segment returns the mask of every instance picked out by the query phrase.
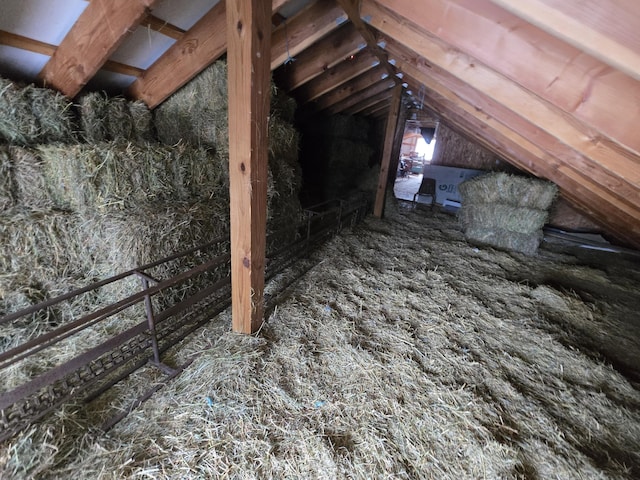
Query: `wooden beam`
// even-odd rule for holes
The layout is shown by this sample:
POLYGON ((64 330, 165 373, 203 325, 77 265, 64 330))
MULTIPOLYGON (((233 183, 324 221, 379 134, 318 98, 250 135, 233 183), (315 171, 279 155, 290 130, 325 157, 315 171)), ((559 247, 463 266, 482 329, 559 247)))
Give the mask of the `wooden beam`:
POLYGON ((374 206, 374 215, 379 218, 383 216, 389 171, 396 130, 398 125, 398 120, 402 103, 402 85, 397 84, 394 88, 391 106, 387 119, 385 130, 385 137, 379 177, 374 206))
POLYGON ((639 188, 625 178, 626 172, 622 175, 603 168, 601 164, 561 143, 558 139, 547 132, 540 126, 521 116, 516 114, 490 96, 474 88, 434 65, 429 65, 410 51, 396 42, 389 40, 386 48, 396 56, 399 65, 408 75, 419 79, 426 88, 439 92, 444 88, 448 91, 455 91, 458 97, 482 111, 525 138, 534 139, 536 144, 564 164, 575 170, 577 174, 593 179, 608 187, 619 199, 620 204, 639 204, 640 197, 639 188))
POLYGON ((301 53, 294 62, 283 65, 276 70, 278 78, 285 89, 292 90, 316 77, 362 49, 366 45, 358 32, 352 24, 348 23, 320 40, 301 53))
POLYGON ((264 308, 264 283, 266 231, 268 140, 268 120, 270 101, 270 75, 271 5, 261 0, 236 0, 228 2, 227 14, 228 52, 229 154, 230 210, 232 297, 232 323, 234 331, 247 334, 256 332, 263 320, 264 308))
POLYGON ((85 85, 103 65, 128 35, 148 14, 156 0, 93 0, 85 9, 58 47, 39 75, 39 79, 49 86, 58 90, 70 98, 75 97, 85 85))
POLYGON ((371 14, 372 24, 384 29, 384 33, 406 45, 423 58, 426 64, 438 67, 474 89, 493 99, 520 117, 536 125, 563 144, 566 151, 572 150, 589 159, 601 169, 619 177, 622 181, 630 183, 636 188, 640 188, 640 158, 617 144, 610 141, 599 132, 587 127, 571 115, 561 111, 556 107, 474 59, 456 51, 439 39, 431 36, 407 19, 381 7, 371 0, 364 0, 363 13, 371 14))
POLYGON ((207 66, 217 59, 226 51, 227 39, 226 30, 225 1, 222 0, 208 12, 179 40, 175 43, 129 87, 128 94, 132 97, 143 101, 151 108, 155 108, 178 89, 184 85, 207 66))
POLYGON ((397 70, 388 62, 387 54, 378 44, 378 40, 375 34, 369 26, 365 24, 361 17, 360 10, 360 0, 337 0, 348 16, 349 19, 362 36, 364 40, 373 53, 378 57, 382 66, 386 69, 389 76, 395 79, 396 83, 400 83, 396 77, 397 70))
POLYGON ((385 9, 375 8, 380 2, 364 0, 362 15, 373 15, 375 27, 384 21, 389 27, 393 24, 403 30, 406 22, 416 27, 406 31, 407 38, 391 35, 446 69, 454 65, 460 69, 467 69, 466 78, 473 75, 477 85, 501 93, 501 102, 508 106, 507 98, 520 97, 513 101, 547 125, 549 133, 555 134, 566 131, 563 141, 569 145, 586 150, 599 149, 601 145, 616 150, 621 146, 640 156, 640 138, 634 125, 640 122, 640 102, 632 100, 640 97, 640 82, 618 71, 493 4, 488 0, 431 0, 428 8, 416 9, 414 3, 407 0, 385 0, 385 9), (434 49, 441 49, 440 53, 433 57, 434 49), (442 56, 442 49, 446 50, 447 59, 442 56), (433 38, 438 40, 437 45, 431 45, 433 38), (562 127, 571 124, 570 130, 562 127), (583 126, 573 120, 578 119, 583 126))
POLYGON ((390 89, 396 84, 393 79, 387 78, 372 85, 367 89, 359 92, 336 104, 327 109, 330 114, 335 114, 346 110, 364 101, 366 101, 379 94, 388 94, 390 89))
MULTIPOLYGON (((0 30, 0 44, 9 46, 48 56, 52 56, 57 47, 53 45, 12 33, 0 30)), ((137 67, 132 66, 113 61, 107 60, 101 69, 125 75, 138 76, 142 74, 143 70, 137 67)))
POLYGON ((174 39, 180 40, 186 31, 161 19, 152 15, 149 15, 139 24, 144 27, 147 27, 157 32, 174 39))
POLYGON ((640 11, 636 0, 585 0, 578 2, 568 2, 564 0, 528 0, 524 2, 517 0, 490 0, 498 5, 545 31, 588 53, 602 62, 622 71, 640 81, 640 37, 638 33, 640 22, 640 11))
POLYGON ((386 100, 381 100, 377 103, 359 112, 360 115, 365 116, 375 116, 375 114, 379 112, 388 110, 390 101, 386 100))
POLYGON ((316 107, 320 110, 325 109, 348 98, 361 91, 367 89, 378 82, 388 77, 388 74, 383 67, 378 66, 347 82, 316 100, 316 107))
POLYGON ((343 62, 328 70, 308 83, 297 89, 294 94, 299 103, 303 104, 315 99, 328 92, 343 85, 346 82, 380 64, 379 60, 368 48, 356 54, 354 58, 345 59, 343 62))
POLYGON ((335 2, 335 0, 321 0, 311 4, 285 23, 272 32, 271 69, 273 70, 286 62, 290 57, 294 57, 317 41, 337 28, 347 20, 347 16, 335 2))
POLYGON ((388 89, 384 91, 372 96, 365 99, 352 106, 347 109, 341 111, 341 113, 348 115, 353 115, 358 114, 364 110, 379 103, 379 102, 390 101, 393 95, 392 89, 393 85, 391 85, 388 89))

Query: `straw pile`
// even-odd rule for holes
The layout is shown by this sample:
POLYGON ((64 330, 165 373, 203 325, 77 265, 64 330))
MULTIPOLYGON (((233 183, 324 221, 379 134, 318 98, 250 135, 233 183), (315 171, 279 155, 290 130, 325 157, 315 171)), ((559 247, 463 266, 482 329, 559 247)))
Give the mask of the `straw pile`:
POLYGON ((47 142, 69 142, 74 140, 72 104, 62 95, 49 89, 39 88, 32 85, 22 87, 6 79, 0 77, 0 139, 12 144, 25 145, 47 142))
POLYGON ((536 252, 542 239, 542 228, 548 219, 548 210, 557 194, 557 187, 549 182, 501 173, 492 173, 471 179, 459 185, 459 190, 463 199, 463 206, 460 212, 460 217, 467 239, 475 243, 519 252, 531 255, 536 252))
POLYGON ((106 400, 118 401, 118 410, 126 409, 133 396, 128 388, 144 389, 163 380, 151 369, 137 373, 127 386, 119 386, 92 404, 69 407, 0 447, 0 472, 9 478, 190 478, 429 479, 492 478, 635 479, 640 475, 640 393, 637 385, 616 368, 621 355, 631 355, 627 363, 638 375, 640 336, 636 323, 640 273, 636 265, 619 263, 611 256, 603 267, 579 265, 572 256, 543 249, 536 257, 515 256, 496 250, 470 248, 452 217, 436 213, 427 217, 417 212, 398 212, 388 204, 386 220, 367 219, 363 228, 341 234, 314 259, 318 263, 292 288, 257 336, 231 335, 228 311, 165 358, 178 365, 190 356, 197 357, 191 367, 105 435, 97 427, 114 412, 107 409, 106 400), (626 299, 623 310, 614 310, 609 295, 626 299), (591 288, 579 288, 589 280, 591 288))

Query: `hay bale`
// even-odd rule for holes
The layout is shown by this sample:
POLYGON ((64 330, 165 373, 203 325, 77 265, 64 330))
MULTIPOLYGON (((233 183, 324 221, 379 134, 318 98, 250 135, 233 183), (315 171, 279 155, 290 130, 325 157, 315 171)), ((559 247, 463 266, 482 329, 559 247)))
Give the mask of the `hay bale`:
POLYGON ((136 141, 140 143, 152 142, 156 142, 155 128, 153 122, 153 115, 151 111, 144 102, 138 100, 133 102, 129 103, 129 109, 132 117, 134 134, 136 141))
POLYGON ((502 229, 511 232, 526 234, 532 234, 542 229, 548 217, 547 211, 524 207, 518 207, 497 203, 490 203, 488 204, 474 204, 466 205, 460 211, 459 217, 463 226, 466 227, 481 226, 486 229, 502 229))
POLYGON ((108 139, 112 141, 131 141, 136 139, 133 118, 129 106, 129 102, 122 96, 108 98, 106 112, 108 139))
POLYGON ((0 212, 1 212, 15 205, 15 188, 13 178, 13 166, 11 160, 10 148, 4 145, 0 145, 0 212))
POLYGON ((108 123, 108 98, 104 92, 90 92, 80 98, 79 108, 81 125, 83 137, 87 143, 99 143, 109 140, 108 123))
POLYGON ((535 254, 543 237, 542 231, 527 234, 515 232, 500 228, 486 228, 476 225, 466 227, 465 236, 470 243, 482 246, 486 246, 495 247, 499 249, 515 251, 529 255, 535 254))
POLYGON ((228 137, 227 114, 227 66, 225 61, 217 61, 203 71, 154 110, 155 122, 159 140, 168 145, 174 145, 182 141, 198 146, 205 146, 228 150, 228 137))
POLYGON ((23 93, 30 100, 31 110, 37 121, 38 128, 37 137, 32 139, 30 143, 69 142, 75 141, 74 126, 74 115, 72 109, 72 103, 63 95, 58 92, 45 88, 39 88, 32 85, 26 86, 23 93))
POLYGON ((0 272, 21 274, 25 279, 39 281, 83 272, 90 268, 92 261, 87 257, 81 219, 73 213, 57 211, 39 211, 16 207, 0 214, 0 272))
MULTIPOLYGON (((111 211, 104 214, 86 214, 84 224, 86 246, 96 260, 95 274, 100 277, 107 277, 159 259, 190 247, 197 246, 222 235, 228 229, 228 203, 220 202, 173 202, 169 203, 145 203, 123 211, 111 211)), ((164 277, 176 272, 161 272, 164 277)))
POLYGON ((292 123, 294 120, 297 107, 297 103, 294 98, 287 95, 283 90, 276 87, 272 80, 271 85, 271 99, 270 106, 271 114, 277 116, 285 122, 292 123))
MULTIPOLYGON (((45 176, 44 164, 37 150, 23 147, 11 147, 9 151, 11 161, 13 164, 13 176, 15 185, 16 199, 16 203, 26 207, 37 209, 49 209, 53 207, 55 203, 48 189, 48 182, 45 176)), ((62 146, 59 148, 72 148, 68 146, 62 146)))
POLYGON ((38 120, 31 108, 29 96, 25 94, 24 90, 9 80, 0 77, 0 137, 10 143, 22 145, 26 145, 30 143, 38 137, 38 120))
POLYGON ((463 199, 464 203, 476 205, 482 203, 492 203, 496 202, 519 207, 527 207, 542 210, 546 210, 550 207, 557 195, 557 186, 550 182, 534 178, 512 175, 501 172, 495 172, 475 177, 462 183, 458 187, 463 199))
POLYGON ((80 211, 96 209, 100 211, 130 208, 141 202, 223 197, 228 199, 228 165, 223 159, 203 148, 194 148, 183 145, 173 148, 152 144, 140 145, 117 143, 101 143, 96 145, 80 144, 71 146, 65 145, 43 145, 38 148, 38 154, 42 160, 39 164, 46 182, 45 191, 49 192, 52 203, 59 208, 66 208, 80 211))

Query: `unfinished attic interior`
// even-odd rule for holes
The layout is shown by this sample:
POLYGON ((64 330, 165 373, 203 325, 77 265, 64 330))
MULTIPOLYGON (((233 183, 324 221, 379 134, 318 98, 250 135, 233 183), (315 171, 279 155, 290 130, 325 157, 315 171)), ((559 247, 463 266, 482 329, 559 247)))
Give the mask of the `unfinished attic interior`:
POLYGON ((635 0, 273 0, 4 0, 0 1, 0 479, 226 478, 231 479, 640 479, 640 76, 640 8, 635 0))

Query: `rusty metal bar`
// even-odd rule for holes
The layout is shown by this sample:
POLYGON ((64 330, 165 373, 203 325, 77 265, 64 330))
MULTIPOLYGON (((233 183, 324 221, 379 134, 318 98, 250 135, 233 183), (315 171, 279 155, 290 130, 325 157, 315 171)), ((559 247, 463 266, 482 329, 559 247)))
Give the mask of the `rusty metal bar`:
POLYGON ((173 286, 198 274, 213 268, 229 260, 230 254, 224 254, 216 257, 208 262, 204 263, 160 283, 143 291, 132 295, 116 303, 92 313, 44 335, 38 337, 4 353, 0 354, 0 363, 12 359, 0 365, 0 370, 22 359, 31 354, 41 350, 79 331, 127 308, 142 300, 147 295, 153 295, 169 287, 173 286), (31 349, 28 354, 13 359, 16 355, 31 349), (43 340, 47 344, 42 344, 43 340))
POLYGON ((0 324, 14 320, 21 317, 49 307, 66 300, 125 278, 141 271, 149 269, 190 254, 200 250, 204 250, 212 246, 228 241, 228 237, 220 237, 206 244, 183 251, 117 275, 72 291, 18 311, 11 313, 0 318, 0 324))
MULTIPOLYGON (((145 309, 152 346, 153 352, 153 359, 155 363, 159 365, 161 363, 158 348, 158 344, 155 325, 155 321, 153 311, 153 307, 150 294, 147 293, 144 298, 145 309)), ((144 291, 148 291, 149 287, 149 280, 145 275, 140 277, 143 292, 144 291)))

